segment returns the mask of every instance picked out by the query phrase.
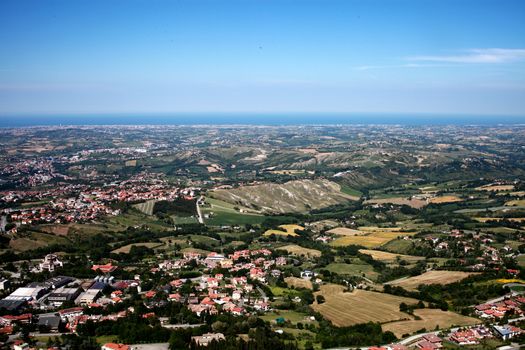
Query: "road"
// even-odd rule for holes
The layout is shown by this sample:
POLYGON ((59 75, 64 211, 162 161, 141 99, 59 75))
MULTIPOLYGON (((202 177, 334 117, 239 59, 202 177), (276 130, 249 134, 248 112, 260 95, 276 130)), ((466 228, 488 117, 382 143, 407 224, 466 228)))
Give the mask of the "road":
POLYGON ((200 197, 196 202, 196 208, 198 216, 198 221, 200 224, 204 224, 204 220, 202 214, 199 204, 200 201, 204 201, 204 196, 200 196, 200 197))
POLYGON ((0 217, 0 232, 5 232, 5 227, 7 223, 6 216, 4 215, 0 217))
POLYGON ((194 328, 199 327, 205 325, 204 323, 199 323, 201 324, 162 324, 161 326, 165 328, 172 329, 177 329, 194 328))
POLYGON ((62 335, 72 334, 74 334, 70 332, 58 333, 60 332, 52 333, 44 333, 32 332, 28 334, 32 337, 53 337, 58 336, 58 337, 62 335))

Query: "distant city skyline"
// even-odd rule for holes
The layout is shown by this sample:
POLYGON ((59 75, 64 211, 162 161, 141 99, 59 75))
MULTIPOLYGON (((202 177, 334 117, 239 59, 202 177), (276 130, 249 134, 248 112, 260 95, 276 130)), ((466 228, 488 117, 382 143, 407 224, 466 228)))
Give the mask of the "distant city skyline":
POLYGON ((307 113, 435 113, 444 114, 525 115, 525 2, 521 0, 385 0, 184 0, 70 1, 2 0, 0 6, 0 115, 39 114, 247 112, 260 113, 302 112, 307 113))

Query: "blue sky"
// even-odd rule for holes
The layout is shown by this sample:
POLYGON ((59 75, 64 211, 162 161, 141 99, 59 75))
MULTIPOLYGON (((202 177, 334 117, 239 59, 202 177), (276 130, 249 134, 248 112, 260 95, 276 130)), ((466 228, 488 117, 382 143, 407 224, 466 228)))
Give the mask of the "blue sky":
POLYGON ((191 112, 336 112, 449 113, 525 115, 525 1, 521 0, 253 0, 140 0, 62 0, 1 0, 0 5, 0 114, 191 112))

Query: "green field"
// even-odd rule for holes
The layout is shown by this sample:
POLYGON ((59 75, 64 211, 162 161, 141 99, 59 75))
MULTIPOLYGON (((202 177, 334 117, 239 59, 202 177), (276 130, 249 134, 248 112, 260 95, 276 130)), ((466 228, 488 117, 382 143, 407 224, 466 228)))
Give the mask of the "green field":
POLYGON ((207 197, 205 201, 211 205, 201 207, 202 214, 209 214, 211 218, 205 219, 205 223, 210 226, 237 225, 251 224, 254 225, 259 224, 266 219, 261 215, 250 213, 241 213, 235 209, 235 205, 216 199, 207 197))
POLYGON ((70 241, 63 236, 59 236, 36 231, 29 231, 23 233, 23 237, 21 234, 17 234, 18 238, 15 238, 10 241, 10 247, 16 251, 25 251, 56 244, 66 244, 70 241))
POLYGON ((175 225, 192 224, 197 224, 198 222, 197 218, 193 216, 182 217, 180 216, 171 216, 172 219, 175 225))
POLYGON ((134 243, 126 245, 112 251, 112 253, 118 254, 120 253, 129 254, 130 251, 133 246, 140 247, 146 247, 151 249, 156 248, 157 248, 163 245, 163 243, 153 242, 146 242, 142 243, 134 243))
POLYGON ((399 239, 395 239, 383 245, 382 248, 383 249, 389 252, 400 254, 409 254, 409 251, 413 244, 414 243, 410 240, 399 239))
POLYGON ((150 200, 142 203, 136 204, 133 207, 147 215, 153 215, 153 211, 155 204, 158 201, 154 200, 150 200))
POLYGON ((202 235, 190 235, 184 237, 188 237, 194 242, 204 244, 210 246, 216 246, 220 244, 220 241, 214 238, 202 235))
POLYGON ((299 292, 293 289, 276 286, 275 286, 270 287, 270 288, 274 296, 278 297, 287 296, 289 295, 293 297, 300 294, 299 293, 299 292))
POLYGON ((340 191, 348 195, 359 197, 360 197, 364 194, 362 192, 358 190, 343 184, 341 184, 340 191))
POLYGON ((160 230, 165 230, 169 227, 166 224, 159 220, 154 217, 148 216, 142 213, 137 210, 131 210, 126 213, 121 215, 108 217, 104 219, 105 222, 117 226, 113 230, 124 230, 129 227, 145 225, 153 229, 160 230))
POLYGON ((354 259, 354 260, 351 264, 343 263, 332 263, 326 266, 325 270, 326 269, 331 272, 343 275, 359 276, 363 276, 372 280, 376 280, 379 274, 375 271, 372 266, 358 259, 354 259))
POLYGON ((292 324, 296 324, 300 322, 305 323, 317 323, 314 321, 309 321, 306 319, 308 315, 307 314, 294 311, 276 311, 264 315, 259 317, 264 320, 275 324, 275 320, 279 318, 284 318, 286 321, 290 321, 292 324))

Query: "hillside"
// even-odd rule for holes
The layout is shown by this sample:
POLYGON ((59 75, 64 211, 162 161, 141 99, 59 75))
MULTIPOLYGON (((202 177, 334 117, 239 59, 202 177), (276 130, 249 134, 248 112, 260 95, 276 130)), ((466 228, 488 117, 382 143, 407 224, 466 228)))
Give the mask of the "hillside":
POLYGON ((268 213, 306 212, 312 209, 318 209, 343 203, 352 200, 357 200, 357 197, 348 195, 342 192, 339 185, 327 180, 321 179, 319 180, 302 180, 292 181, 282 184, 276 184, 270 183, 251 186, 243 186, 238 188, 225 190, 215 190, 209 194, 213 197, 234 204, 252 208, 268 213))

